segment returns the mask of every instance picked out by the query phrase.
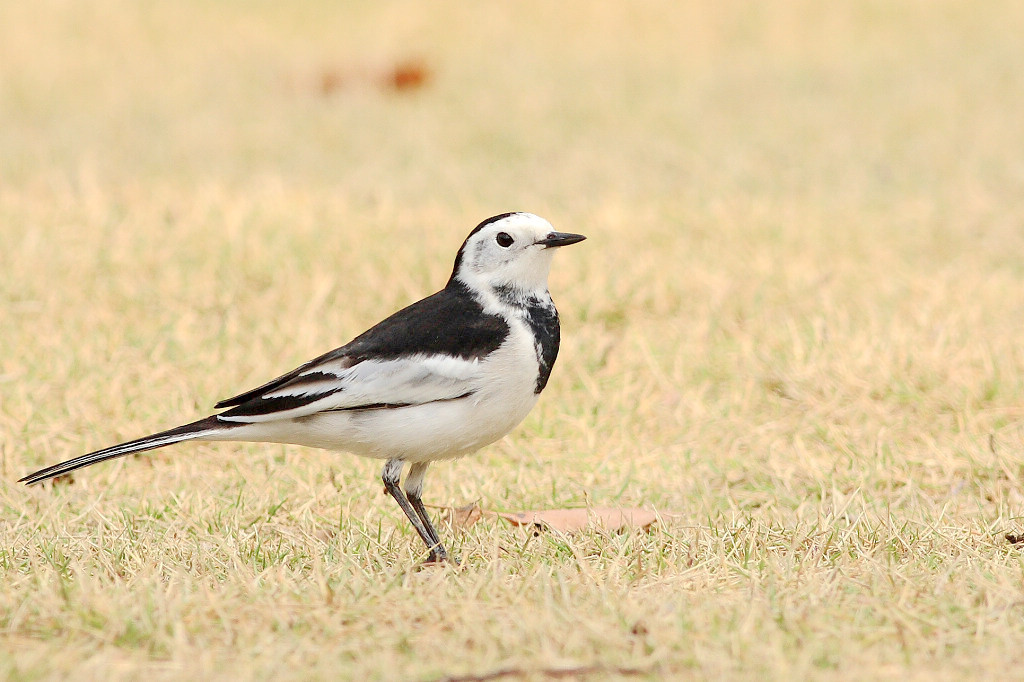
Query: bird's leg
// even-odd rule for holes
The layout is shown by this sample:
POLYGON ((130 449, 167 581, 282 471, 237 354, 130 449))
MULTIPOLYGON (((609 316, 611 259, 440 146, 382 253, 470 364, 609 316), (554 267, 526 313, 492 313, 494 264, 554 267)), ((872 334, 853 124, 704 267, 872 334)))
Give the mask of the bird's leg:
POLYGON ((441 546, 436 542, 399 486, 401 471, 404 464, 402 460, 392 459, 387 461, 383 469, 382 478, 386 490, 398 503, 407 517, 430 551, 430 558, 437 559, 436 549, 441 546))
POLYGON ((405 493, 410 503, 429 534, 433 545, 427 563, 444 562, 448 560, 447 552, 441 542, 439 534, 433 525, 421 499, 421 495, 426 471, 430 463, 417 462, 412 465, 405 483, 405 493))

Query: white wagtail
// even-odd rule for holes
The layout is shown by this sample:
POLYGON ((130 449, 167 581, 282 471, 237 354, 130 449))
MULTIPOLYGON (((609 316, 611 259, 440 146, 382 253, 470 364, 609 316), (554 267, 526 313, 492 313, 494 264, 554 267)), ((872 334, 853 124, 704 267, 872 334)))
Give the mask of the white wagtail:
POLYGON ((447 560, 447 554, 421 500, 425 472, 432 461, 462 457, 500 439, 525 418, 546 384, 559 350, 559 317, 546 285, 554 248, 581 242, 585 236, 554 231, 548 221, 530 213, 507 213, 484 220, 469 235, 458 252, 451 277, 442 290, 391 315, 344 346, 323 355, 259 387, 215 404, 222 412, 182 426, 77 457, 24 476, 20 481, 32 484, 103 461, 188 440, 290 443, 341 451, 386 460, 381 478, 430 551, 427 562, 447 560), (411 463, 403 494, 398 484, 405 462, 411 463))

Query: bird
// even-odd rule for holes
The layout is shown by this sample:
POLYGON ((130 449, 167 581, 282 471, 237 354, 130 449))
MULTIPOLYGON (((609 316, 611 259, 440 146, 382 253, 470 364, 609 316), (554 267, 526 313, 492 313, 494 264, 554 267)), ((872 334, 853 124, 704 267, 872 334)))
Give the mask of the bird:
POLYGON ((555 250, 585 240, 585 235, 556 231, 547 220, 531 213, 512 211, 485 219, 471 231, 457 252, 451 276, 441 290, 398 311, 345 344, 255 388, 216 403, 216 413, 196 421, 69 459, 26 475, 18 481, 31 485, 101 462, 186 441, 284 442, 384 460, 381 476, 387 493, 393 497, 429 551, 425 564, 449 562, 448 553, 421 500, 428 465, 465 456, 504 437, 527 416, 547 384, 560 347, 560 319, 548 289, 548 277, 555 250), (400 480, 406 464, 410 466, 403 487, 400 480))

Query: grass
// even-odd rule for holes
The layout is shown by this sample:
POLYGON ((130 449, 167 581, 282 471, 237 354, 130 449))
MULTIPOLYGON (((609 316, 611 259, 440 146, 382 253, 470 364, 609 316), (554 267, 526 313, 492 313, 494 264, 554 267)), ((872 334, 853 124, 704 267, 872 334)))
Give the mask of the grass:
POLYGON ((1024 610, 1022 551, 1003 536, 1022 532, 1024 457, 1024 312, 1023 11, 1011 1, 977 9, 955 2, 558 4, 258 3, 46 2, 0 4, 0 643, 2 679, 357 679, 614 678, 942 679, 1017 677, 1024 610), (71 482, 27 489, 14 481, 36 467, 204 415, 213 403, 337 345, 446 280, 457 244, 480 218, 521 208, 591 238, 557 257, 550 284, 563 316, 563 347, 550 384, 527 422, 503 441, 470 458, 431 469, 428 502, 513 510, 575 506, 644 506, 670 514, 649 533, 534 534, 489 520, 443 533, 464 562, 461 570, 414 570, 422 547, 378 482, 379 464, 340 454, 275 445, 185 445, 81 471, 71 482), (389 67, 420 59, 430 76, 422 88, 396 92, 381 85, 389 67))

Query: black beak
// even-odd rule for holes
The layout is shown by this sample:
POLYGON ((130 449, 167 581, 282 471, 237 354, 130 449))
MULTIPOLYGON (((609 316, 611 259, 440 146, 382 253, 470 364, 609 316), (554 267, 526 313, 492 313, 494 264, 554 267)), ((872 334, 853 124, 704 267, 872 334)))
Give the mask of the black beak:
POLYGON ((552 232, 547 234, 545 238, 535 242, 549 248, 569 245, 577 243, 586 239, 584 235, 570 233, 552 232))

